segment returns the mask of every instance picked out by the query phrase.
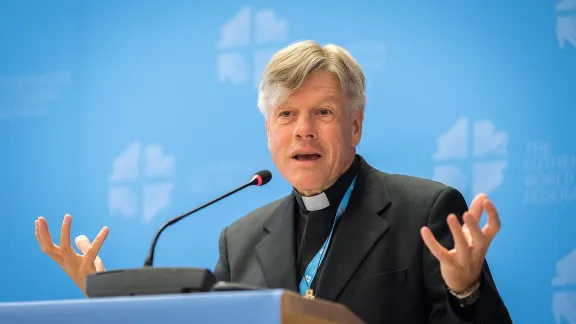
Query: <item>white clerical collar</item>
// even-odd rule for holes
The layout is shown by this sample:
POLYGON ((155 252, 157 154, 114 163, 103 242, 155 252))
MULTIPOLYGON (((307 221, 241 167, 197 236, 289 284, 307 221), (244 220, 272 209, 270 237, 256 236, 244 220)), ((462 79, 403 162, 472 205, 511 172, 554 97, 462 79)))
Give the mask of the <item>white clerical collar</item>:
POLYGON ((330 204, 329 200, 324 192, 314 196, 308 197, 302 196, 302 201, 305 207, 308 211, 315 211, 323 209, 329 206, 330 204))

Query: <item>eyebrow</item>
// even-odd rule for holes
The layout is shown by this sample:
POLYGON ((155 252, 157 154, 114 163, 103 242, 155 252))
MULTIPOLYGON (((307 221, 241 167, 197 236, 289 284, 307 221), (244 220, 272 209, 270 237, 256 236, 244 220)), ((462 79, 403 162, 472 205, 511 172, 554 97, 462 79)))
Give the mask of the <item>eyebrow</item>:
MULTIPOLYGON (((337 103, 340 101, 335 96, 331 95, 324 97, 317 101, 315 105, 320 105, 333 103, 337 103)), ((289 104, 285 102, 274 110, 290 109, 297 108, 297 106, 290 104, 289 104)))

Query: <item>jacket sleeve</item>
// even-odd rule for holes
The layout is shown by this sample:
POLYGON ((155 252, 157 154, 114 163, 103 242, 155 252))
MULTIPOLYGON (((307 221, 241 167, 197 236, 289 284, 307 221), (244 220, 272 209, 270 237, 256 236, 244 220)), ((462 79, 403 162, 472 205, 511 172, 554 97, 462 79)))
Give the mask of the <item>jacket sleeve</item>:
MULTIPOLYGON (((429 323, 468 323, 501 324, 512 323, 509 313, 498 292, 486 261, 484 263, 480 281, 480 297, 473 305, 465 307, 459 306, 455 298, 448 291, 440 271, 440 263, 431 253, 427 246, 423 243, 423 259, 424 277, 429 305, 429 323)), ((440 244, 449 250, 454 247, 453 238, 447 223, 447 217, 451 214, 455 214, 462 224, 463 213, 468 210, 467 204, 461 193, 452 188, 448 188, 440 193, 431 210, 427 224, 440 244)))
POLYGON ((222 230, 220 235, 218 244, 219 248, 219 258, 217 262, 214 270, 214 274, 217 281, 231 282, 227 251, 227 238, 226 240, 227 227, 222 230))

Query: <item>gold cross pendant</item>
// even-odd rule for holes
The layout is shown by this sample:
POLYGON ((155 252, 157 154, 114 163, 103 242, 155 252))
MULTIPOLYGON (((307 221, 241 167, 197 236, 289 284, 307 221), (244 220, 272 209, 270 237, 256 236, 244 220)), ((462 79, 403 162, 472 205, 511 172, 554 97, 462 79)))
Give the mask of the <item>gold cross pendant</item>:
POLYGON ((312 289, 308 289, 306 292, 305 298, 308 299, 313 300, 315 297, 313 293, 313 290, 312 289))

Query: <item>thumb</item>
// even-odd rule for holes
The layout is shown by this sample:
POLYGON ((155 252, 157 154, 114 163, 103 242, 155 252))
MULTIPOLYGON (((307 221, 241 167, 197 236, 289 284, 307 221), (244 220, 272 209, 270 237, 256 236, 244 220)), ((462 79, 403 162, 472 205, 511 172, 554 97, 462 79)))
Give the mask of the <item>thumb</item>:
POLYGON ((91 248, 91 243, 89 239, 84 235, 80 235, 75 238, 75 242, 77 247, 82 254, 86 254, 91 248))
MULTIPOLYGON (((77 237, 76 236, 75 241, 76 245, 80 252, 84 255, 89 251, 92 247, 90 240, 85 235, 81 235, 77 237)), ((96 256, 94 263, 96 270, 96 271, 100 272, 105 271, 102 260, 99 256, 96 256)))
POLYGON ((82 254, 86 254, 92 248, 92 244, 90 243, 90 239, 84 235, 79 235, 81 236, 77 236, 74 240, 76 242, 76 246, 80 251, 82 254))

